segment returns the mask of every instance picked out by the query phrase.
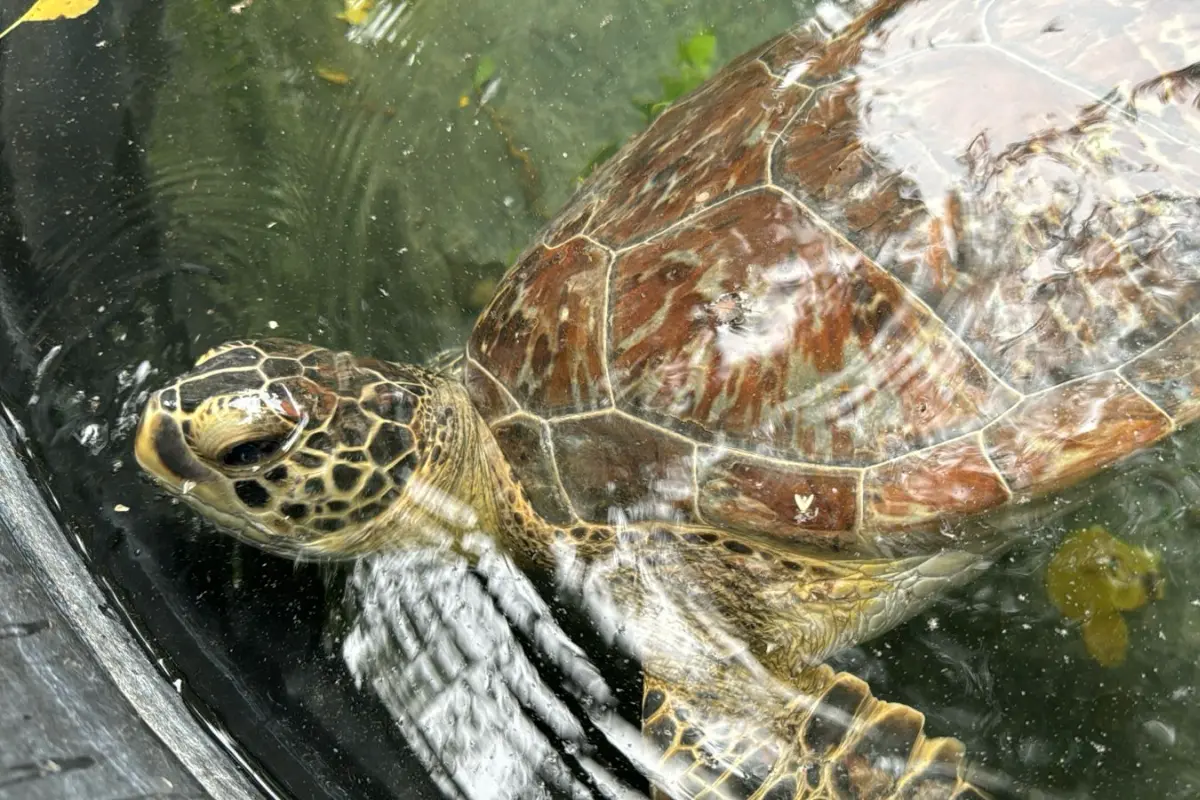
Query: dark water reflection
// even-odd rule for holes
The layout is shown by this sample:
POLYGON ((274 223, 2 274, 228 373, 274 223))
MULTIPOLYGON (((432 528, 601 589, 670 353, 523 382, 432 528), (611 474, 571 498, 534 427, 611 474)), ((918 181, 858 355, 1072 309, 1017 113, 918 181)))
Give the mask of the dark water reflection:
MULTIPOLYGON (((655 75, 670 69, 677 38, 709 23, 728 58, 808 12, 788 2, 598 3, 584 9, 429 0, 377 10, 375 26, 350 34, 325 5, 283 14, 262 0, 235 15, 223 4, 113 1, 70 25, 28 26, 4 42, 0 69, 3 172, 0 176, 0 315, 7 352, 0 383, 4 406, 25 430, 35 472, 57 499, 70 532, 191 701, 232 734, 281 791, 337 797, 433 797, 501 785, 520 798, 552 786, 565 795, 600 796, 608 786, 644 791, 628 732, 641 694, 636 668, 554 597, 545 578, 505 574, 503 562, 383 561, 332 574, 249 551, 162 500, 133 470, 129 438, 143 394, 220 339, 269 332, 419 361, 459 341, 504 265, 569 193, 591 154, 641 124, 628 99, 655 91, 655 75), (473 78, 485 56, 499 66, 494 119, 473 104, 473 78), (345 581, 355 589, 351 616, 342 614, 345 581)), ((1199 795, 1197 699, 1200 593, 1195 575, 1200 440, 1189 433, 1138 457, 1114 475, 1085 488, 1082 508, 1048 525, 988 576, 892 634, 839 657, 838 664, 868 679, 877 695, 921 708, 935 732, 959 735, 977 760, 1033 797, 1189 797, 1199 795), (1061 532, 1095 522, 1162 552, 1168 598, 1134 616, 1130 658, 1118 669, 1101 669, 1046 599, 1042 571, 1061 532)))

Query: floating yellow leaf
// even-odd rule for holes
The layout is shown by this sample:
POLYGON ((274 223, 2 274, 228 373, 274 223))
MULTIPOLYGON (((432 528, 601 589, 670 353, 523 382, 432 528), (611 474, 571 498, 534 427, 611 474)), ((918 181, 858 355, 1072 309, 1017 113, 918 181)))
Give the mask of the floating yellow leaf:
POLYGON ((364 24, 368 17, 368 12, 366 9, 357 8, 353 9, 348 9, 337 14, 336 18, 351 25, 360 25, 364 24))
POLYGON ((349 84, 351 80, 350 76, 344 72, 324 67, 317 67, 315 71, 317 76, 330 83, 341 86, 349 84))
POLYGON ((37 0, 24 14, 0 33, 0 40, 22 23, 37 21, 51 21, 59 19, 71 19, 79 17, 96 7, 100 0, 37 0))
POLYGON ((1164 595, 1159 554, 1131 546, 1115 538, 1103 526, 1094 526, 1071 533, 1048 564, 1045 580, 1049 598, 1067 619, 1082 622, 1084 644, 1090 655, 1104 666, 1115 666, 1124 660, 1128 644, 1128 631, 1120 612, 1135 610, 1164 595))
POLYGON ((344 0, 344 10, 336 14, 336 18, 345 22, 351 25, 362 25, 368 20, 370 10, 374 7, 374 0, 344 0))
POLYGON ((62 18, 70 19, 81 16, 97 6, 99 0, 37 0, 22 17, 22 21, 50 21, 62 18))
POLYGON ((458 104, 459 108, 465 108, 470 104, 470 100, 468 96, 464 94, 459 97, 458 104))

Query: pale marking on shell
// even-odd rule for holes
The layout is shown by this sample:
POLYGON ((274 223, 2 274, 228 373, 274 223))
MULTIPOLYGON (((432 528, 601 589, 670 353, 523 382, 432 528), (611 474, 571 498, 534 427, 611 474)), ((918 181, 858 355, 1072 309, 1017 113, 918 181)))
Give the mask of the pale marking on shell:
POLYGON ((549 426, 546 420, 530 412, 522 410, 510 413, 493 421, 489 424, 489 430, 504 423, 520 419, 531 421, 545 434, 545 440, 548 448, 553 477, 557 486, 566 502, 573 521, 578 522, 582 519, 576 511, 570 494, 566 491, 557 462, 553 439, 550 435, 549 426))
POLYGON ((647 244, 691 222, 698 217, 710 212, 738 198, 751 193, 761 191, 766 184, 755 183, 724 198, 705 206, 682 217, 671 224, 639 238, 633 239, 625 245, 613 251, 618 257, 634 249, 647 244))
POLYGON ((999 481, 1008 499, 1011 500, 1014 494, 1009 484, 988 452, 988 448, 984 439, 984 428, 976 432, 977 443, 982 456, 992 470, 994 475, 999 481))
MULTIPOLYGON (((1004 54, 1010 58, 1030 68, 1049 79, 1080 92, 1102 105, 1111 109, 1128 118, 1130 113, 1111 99, 1112 94, 1097 98, 1096 93, 1061 75, 1046 69, 994 41, 986 18, 998 0, 990 0, 980 13, 980 25, 984 38, 984 44, 1004 54)), ((1138 122, 1175 143, 1189 148, 1192 143, 1183 141, 1171 135, 1158 126, 1142 117, 1138 117, 1138 122)))
MULTIPOLYGON (((865 477, 867 470, 880 468, 909 457, 925 453, 946 445, 978 437, 981 444, 987 431, 1003 422, 1021 403, 1015 403, 981 428, 864 467, 832 466, 778 458, 727 445, 713 445, 714 448, 726 453, 780 466, 791 467, 800 466, 817 472, 845 475, 856 475, 858 481, 855 531, 864 531, 865 477)), ((606 415, 620 416, 655 430, 671 438, 697 445, 692 439, 676 432, 635 416, 619 408, 613 408, 564 415, 547 420, 551 424, 563 421, 594 418, 606 415)), ((1077 377, 1024 396, 1027 401, 1075 383, 1116 374, 1115 368, 1077 377)), ((1011 497, 1012 492, 987 454, 986 449, 981 447, 985 457, 1000 478, 1002 484, 1011 497)), ((497 422, 517 416, 512 414, 497 422)), ((1127 383, 1123 376, 1119 376, 1123 382, 1127 383)))
POLYGON ((493 374, 464 350, 466 359, 469 365, 477 369, 489 378, 503 392, 505 396, 518 410, 502 418, 504 420, 523 412, 524 407, 504 384, 493 374))
POLYGON ((536 416, 529 412, 522 410, 517 410, 501 417, 497 418, 490 423, 490 426, 500 425, 518 418, 524 418, 531 417, 535 419, 541 420, 542 418, 536 416))
POLYGON ((1136 386, 1125 376, 1115 369, 1114 372, 1118 379, 1130 388, 1135 393, 1163 416, 1169 422, 1171 432, 1176 430, 1177 426, 1174 418, 1136 386))
MULTIPOLYGON (((1007 49, 997 47, 996 49, 1012 59, 1029 67, 1067 86, 1083 93, 1094 100, 1098 104, 1111 109, 1126 118, 1132 117, 1130 112, 1120 104, 1112 99, 1113 93, 1097 98, 1095 92, 1090 91, 1071 81, 1040 68, 1034 63, 1007 49)), ((1152 130, 1164 138, 1183 147, 1191 147, 1194 143, 1183 140, 1157 125, 1144 115, 1137 117, 1137 121, 1147 129, 1152 130)), ((1118 93, 1119 98, 1126 95, 1118 93)))
MULTIPOLYGON (((577 234, 556 245, 551 245, 547 236, 553 232, 553 225, 549 225, 548 230, 540 236, 529 248, 540 246, 548 250, 556 249, 572 239, 583 237, 607 250, 611 248, 598 243, 587 234, 577 234)), ((586 198, 587 213, 589 224, 594 217, 596 210, 595 194, 591 189, 590 184, 601 170, 597 169, 584 188, 580 189, 577 193, 581 200, 586 198)), ((625 158, 623 154, 618 154, 604 164, 602 168, 608 168, 610 163, 621 163, 625 158)), ((521 261, 529 250, 520 252, 514 264, 521 261)), ((575 195, 568 199, 568 204, 574 201, 575 195)))
MULTIPOLYGON (((982 42, 959 42, 939 44, 935 47, 939 52, 953 50, 993 50, 1026 66, 1038 73, 1078 92, 1095 102, 1112 109, 1124 116, 1129 115, 1120 105, 1106 97, 1097 97, 1097 93, 1050 71, 1006 48, 1001 44, 992 43, 990 40, 982 42)), ((858 79, 863 72, 869 73, 879 70, 888 69, 927 55, 930 49, 912 51, 888 60, 865 67, 859 66, 858 70, 841 77, 818 84, 812 88, 817 92, 858 79)), ((1182 145, 1189 144, 1166 134, 1151 123, 1146 123, 1147 127, 1164 134, 1173 141, 1182 145)), ((988 37, 988 32, 984 28, 984 34, 988 37)))
MULTIPOLYGON (((819 91, 853 81, 859 78, 862 74, 890 68, 927 55, 930 49, 912 51, 881 62, 864 67, 860 65, 857 69, 844 76, 818 84, 815 88, 819 91)), ((940 52, 951 50, 988 50, 992 49, 1004 52, 1000 47, 979 42, 955 42, 936 45, 935 49, 940 52)), ((1095 97, 1095 92, 1085 92, 1090 97, 1095 97)))
MULTIPOLYGON (((648 421, 644 420, 621 409, 614 407, 574 413, 551 417, 546 421, 552 424, 569 421, 592 419, 608 415, 616 415, 641 425, 649 427, 665 434, 671 438, 680 441, 695 444, 695 440, 682 434, 648 421)), ((733 448, 729 448, 731 452, 736 452, 733 448)), ((780 463, 791 463, 782 460, 780 463)))
POLYGON ((870 267, 875 269, 902 289, 905 297, 928 314, 930 318, 942 323, 941 329, 950 340, 957 343, 994 381, 1017 397, 1012 406, 1019 403, 1028 396, 1017 390, 1001 377, 969 347, 956 331, 944 323, 941 317, 922 299, 905 284, 870 258, 851 242, 839 231, 790 192, 768 180, 766 188, 774 190, 798 205, 816 224, 827 231, 847 248, 862 255, 864 262, 870 267))
POLYGON ((700 491, 698 477, 699 445, 693 441, 692 446, 691 472, 693 492, 692 497, 692 511, 696 519, 701 522, 707 524, 707 522, 704 517, 700 512, 700 491))
MULTIPOLYGON (((1159 348, 1164 346, 1169 342, 1185 328, 1200 320, 1200 313, 1199 313, 1186 320, 1167 336, 1161 340, 1145 350, 1113 368, 1113 371, 1119 372, 1129 366, 1135 361, 1153 352, 1159 348)), ((1125 380, 1125 375, 1120 376, 1125 380)))
POLYGON ((867 469, 862 467, 858 472, 856 484, 856 506, 854 532, 859 532, 865 530, 865 477, 867 469))
POLYGON ((611 247, 602 243, 586 233, 580 233, 572 236, 555 245, 541 244, 546 250, 551 251, 558 249, 578 239, 583 240, 606 253, 611 257, 617 253, 611 247))
POLYGON ((818 84, 814 85, 793 79, 789 79, 787 75, 781 75, 773 70, 760 57, 755 59, 755 63, 761 66, 769 75, 777 80, 781 82, 781 88, 789 88, 795 86, 813 91, 826 84, 818 84))
MULTIPOLYGON (((691 472, 693 488, 693 499, 694 511, 696 519, 704 524, 709 524, 700 509, 700 488, 698 476, 700 455, 698 443, 693 442, 691 472)), ((719 527, 714 525, 714 528, 719 527)))
MULTIPOLYGON (((937 51, 958 50, 994 50, 1042 75, 1074 90, 1098 104, 1111 109, 1124 117, 1130 117, 1129 112, 1117 101, 1112 99, 1112 94, 1097 97, 1097 93, 1044 68, 999 44, 992 42, 989 31, 983 26, 985 42, 961 42, 940 44, 936 46, 937 51)), ((929 49, 910 52, 865 68, 858 68, 866 72, 890 68, 924 56, 928 53, 929 49)), ((857 80, 861 73, 857 70, 843 76, 812 86, 804 83, 804 88, 811 88, 815 94, 832 87, 857 80)), ((1138 117, 1138 122, 1148 129, 1152 130, 1178 145, 1187 147, 1192 144, 1178 138, 1144 117, 1138 117)), ((772 72, 772 76, 784 80, 772 72)))
POLYGON ((609 402, 612 408, 616 408, 616 399, 609 367, 610 362, 611 322, 610 306, 615 270, 616 255, 609 247, 603 247, 608 259, 606 267, 600 324, 600 334, 602 338, 600 349, 602 367, 604 379, 606 383, 609 402))
POLYGON ((996 4, 997 0, 989 0, 979 12, 979 19, 980 27, 984 40, 987 45, 993 45, 993 40, 988 23, 988 17, 992 9, 996 4))
MULTIPOLYGON (((639 142, 650 134, 659 120, 654 121, 650 125, 627 142, 615 156, 593 173, 579 194, 584 200, 587 210, 588 226, 594 221, 598 204, 592 187, 601 173, 614 171, 629 158, 629 154, 637 150, 639 142)), ((586 233, 577 234, 552 247, 548 244, 545 234, 539 237, 538 243, 550 250, 559 247, 575 238, 583 238, 615 256, 634 247, 641 245, 685 222, 706 210, 710 210, 745 192, 759 188, 757 184, 741 191, 679 219, 673 224, 662 229, 627 241, 623 247, 613 248, 599 242, 586 233)), ((685 108, 697 102, 715 89, 716 84, 708 80, 691 93, 673 103, 672 109, 685 108)), ((778 77, 759 59, 755 59, 754 63, 759 65, 769 77, 778 77)))
POLYGON ((764 187, 774 185, 771 180, 774 153, 777 146, 782 139, 785 133, 795 121, 799 115, 808 111, 810 104, 814 103, 818 93, 817 89, 803 85, 810 89, 810 93, 780 128, 768 146, 765 159, 764 187))
POLYGON ((566 490, 557 461, 553 438, 550 431, 549 425, 546 420, 530 415, 538 424, 540 429, 544 435, 549 454, 553 477, 557 486, 566 502, 568 510, 574 522, 578 522, 582 519, 574 506, 571 494, 566 490))
MULTIPOLYGON (((618 416, 656 431, 672 439, 690 444, 693 449, 692 469, 696 490, 693 501, 698 520, 716 529, 722 526, 709 524, 699 512, 700 495, 698 476, 699 446, 693 439, 661 426, 630 414, 619 408, 612 408, 576 413, 553 418, 547 422, 552 426, 556 422, 595 418, 607 415, 618 416)), ((855 475, 857 485, 857 496, 856 521, 853 530, 857 531, 863 529, 863 490, 866 467, 836 467, 775 458, 738 448, 712 444, 713 448, 723 452, 784 467, 792 467, 801 466, 817 472, 839 475, 855 475)))
MULTIPOLYGON (((799 113, 806 108, 816 95, 810 86, 798 84, 803 88, 810 89, 810 93, 798 107, 767 148, 765 163, 765 174, 760 178, 760 182, 752 184, 716 202, 699 205, 696 210, 678 219, 670 225, 629 240, 621 247, 614 249, 601 245, 600 246, 617 256, 648 243, 688 223, 699 216, 715 209, 743 195, 770 185, 770 176, 771 154, 783 131, 799 113)), ((683 102, 673 107, 694 102, 706 93, 707 83, 704 88, 690 96, 683 102)), ((759 65, 769 77, 778 78, 759 58, 750 63, 759 65)), ((636 148, 627 145, 626 149, 631 151, 636 148)), ((610 275, 612 267, 610 263, 610 275)))

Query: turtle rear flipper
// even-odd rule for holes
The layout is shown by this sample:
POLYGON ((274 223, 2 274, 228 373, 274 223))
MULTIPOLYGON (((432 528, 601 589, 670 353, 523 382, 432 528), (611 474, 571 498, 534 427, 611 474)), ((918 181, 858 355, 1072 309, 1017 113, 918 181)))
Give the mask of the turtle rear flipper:
MULTIPOLYGON (((910 707, 874 699, 865 681, 822 665, 803 670, 794 689, 772 680, 766 680, 732 661, 712 665, 704 677, 691 670, 686 683, 678 683, 682 676, 664 677, 647 664, 642 713, 643 734, 659 756, 655 795, 660 800, 688 800, 701 797, 734 800, 800 800, 804 798, 870 798, 876 800, 980 800, 989 796, 965 778, 962 743, 953 738, 930 738, 924 734, 924 715, 910 707)), ((664 662, 657 662, 665 673, 675 672, 664 662)))

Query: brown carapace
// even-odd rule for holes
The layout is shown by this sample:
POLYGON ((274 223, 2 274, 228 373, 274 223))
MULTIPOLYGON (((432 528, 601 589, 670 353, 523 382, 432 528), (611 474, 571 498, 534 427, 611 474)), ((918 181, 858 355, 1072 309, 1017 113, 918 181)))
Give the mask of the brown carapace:
POLYGON ((968 580, 1030 518, 1008 510, 1081 481, 1200 417, 1200 4, 1183 0, 885 0, 836 34, 807 23, 742 56, 666 112, 594 175, 511 269, 473 331, 458 371, 439 373, 276 340, 227 344, 151 400, 138 435, 138 461, 213 520, 264 547, 300 557, 355 556, 406 542, 487 530, 522 560, 546 564, 568 551, 605 578, 640 647, 646 674, 644 731, 663 756, 655 780, 678 798, 962 798, 983 796, 965 780, 957 743, 925 738, 919 712, 873 699, 863 682, 820 665, 825 657, 910 617, 939 592, 968 580), (661 622, 664 597, 695 622, 674 630, 661 622))
POLYGON ((480 410, 522 454, 519 477, 539 487, 537 509, 604 521, 610 507, 641 496, 675 464, 687 475, 671 504, 682 518, 819 546, 902 548, 903 534, 1075 483, 1200 415, 1195 353, 1200 352, 1200 63, 1200 9, 1184 0, 1157 2, 900 0, 882 3, 830 43, 808 27, 793 31, 736 60, 694 95, 668 109, 653 126, 596 175, 516 264, 475 329, 468 350, 468 385, 480 410), (800 514, 794 496, 814 498, 800 514))

